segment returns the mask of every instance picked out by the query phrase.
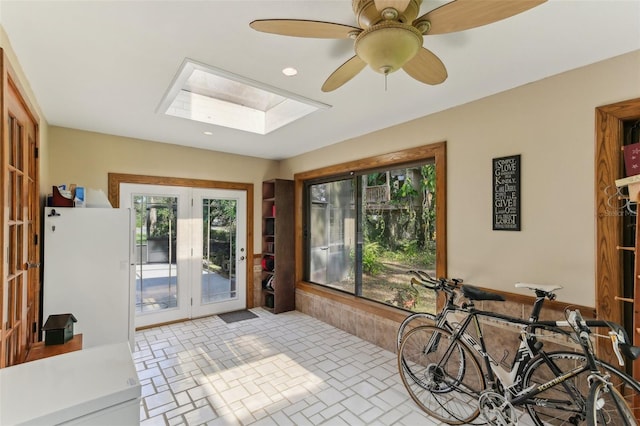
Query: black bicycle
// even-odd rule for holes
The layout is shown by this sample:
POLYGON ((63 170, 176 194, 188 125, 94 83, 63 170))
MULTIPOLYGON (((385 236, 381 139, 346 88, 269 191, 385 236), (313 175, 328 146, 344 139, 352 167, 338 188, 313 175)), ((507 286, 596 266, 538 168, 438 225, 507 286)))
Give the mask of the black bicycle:
POLYGON ((584 321, 577 310, 568 311, 564 321, 538 321, 544 299, 553 299, 559 287, 523 284, 517 286, 531 288, 537 296, 529 319, 525 320, 498 313, 474 309, 474 300, 503 300, 501 296, 462 284, 460 280, 433 279, 426 274, 413 272, 412 284, 443 292, 447 295, 444 308, 436 315, 416 314, 409 316, 402 324, 398 333, 398 363, 403 383, 416 403, 429 414, 449 424, 467 424, 472 422, 482 413, 484 422, 500 425, 516 425, 521 407, 526 409, 536 424, 606 424, 613 425, 636 424, 640 391, 640 384, 627 375, 595 357, 591 341, 591 328, 606 327, 609 331, 607 335, 622 363, 624 355, 633 360, 640 354, 640 350, 628 344, 628 338, 621 326, 610 322, 593 320, 584 321), (480 318, 514 325, 520 328, 521 341, 510 369, 506 369, 488 353, 480 318), (544 342, 555 336, 575 341, 581 352, 543 350, 544 342), (459 293, 467 302, 457 302, 459 293), (419 324, 432 320, 434 325, 419 324))

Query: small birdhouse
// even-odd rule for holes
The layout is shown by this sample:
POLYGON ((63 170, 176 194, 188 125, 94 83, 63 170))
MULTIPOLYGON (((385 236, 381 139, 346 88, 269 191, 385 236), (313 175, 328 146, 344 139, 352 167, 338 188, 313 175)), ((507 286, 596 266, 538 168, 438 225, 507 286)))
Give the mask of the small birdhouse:
POLYGON ((63 344, 72 339, 74 334, 74 323, 78 321, 72 314, 68 313, 69 314, 64 314, 50 315, 44 325, 43 329, 45 332, 45 345, 52 345, 63 344))

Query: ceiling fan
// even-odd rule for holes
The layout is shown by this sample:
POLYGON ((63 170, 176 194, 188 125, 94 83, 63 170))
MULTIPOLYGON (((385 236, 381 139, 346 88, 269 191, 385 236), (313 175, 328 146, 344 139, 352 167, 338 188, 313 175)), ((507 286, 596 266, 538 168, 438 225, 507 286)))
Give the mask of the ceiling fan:
POLYGON ((447 72, 443 63, 434 53, 423 47, 423 36, 461 31, 492 23, 526 11, 545 2, 547 0, 454 0, 418 17, 422 0, 352 0, 353 9, 359 27, 321 21, 293 19, 272 19, 256 20, 250 23, 251 28, 263 32, 299 37, 339 39, 344 38, 354 39, 355 55, 335 70, 323 84, 322 91, 329 92, 337 89, 357 75, 367 65, 377 72, 387 75, 401 68, 415 79, 426 84, 434 85, 442 83, 447 77, 447 72))

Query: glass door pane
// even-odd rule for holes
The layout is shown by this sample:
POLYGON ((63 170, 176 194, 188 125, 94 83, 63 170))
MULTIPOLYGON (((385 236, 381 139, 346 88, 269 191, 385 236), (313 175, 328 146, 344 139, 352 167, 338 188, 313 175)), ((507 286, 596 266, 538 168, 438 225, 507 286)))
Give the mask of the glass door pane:
POLYGON ((309 242, 310 264, 309 279, 313 282, 330 286, 353 294, 355 287, 355 276, 353 256, 355 248, 355 230, 354 183, 353 179, 311 185, 309 192, 311 196, 309 209, 310 219, 309 230, 310 228, 309 242))
POLYGON ((177 197, 169 197, 138 194, 134 194, 133 201, 136 216, 135 247, 136 302, 136 312, 149 312, 177 307, 177 275, 176 252, 177 228, 177 197))
POLYGON ((435 302, 433 292, 412 286, 405 272, 412 269, 423 270, 435 277, 436 256, 436 209, 435 162, 424 163, 370 173, 361 177, 362 199, 360 224, 363 236, 362 255, 362 279, 361 296, 402 308, 422 312, 434 312, 435 302))
POLYGON ((190 274, 189 259, 191 251, 190 224, 189 215, 191 206, 189 189, 165 186, 127 183, 120 185, 120 208, 130 208, 135 216, 134 251, 135 287, 135 326, 140 327, 189 318, 190 304, 190 293, 189 288, 190 274))
POLYGON ((192 292, 193 296, 192 316, 210 315, 246 308, 246 253, 244 245, 246 240, 246 195, 245 191, 215 189, 193 189, 194 208, 192 220, 195 251, 193 255, 193 269, 192 292))
POLYGON ((236 200, 229 200, 205 198, 203 202, 203 243, 201 297, 200 303, 205 304, 237 298, 235 250, 236 244, 236 220, 237 204, 236 200))

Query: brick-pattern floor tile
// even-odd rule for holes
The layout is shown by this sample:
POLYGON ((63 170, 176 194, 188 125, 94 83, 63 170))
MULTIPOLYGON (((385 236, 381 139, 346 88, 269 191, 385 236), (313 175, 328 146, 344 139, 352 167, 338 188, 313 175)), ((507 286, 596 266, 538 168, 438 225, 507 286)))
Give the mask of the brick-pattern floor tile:
POLYGON ((394 354, 332 326, 296 311, 274 315, 260 308, 252 309, 258 318, 227 324, 216 316, 153 328, 137 332, 134 359, 143 391, 141 406, 141 425, 213 425, 293 426, 314 425, 442 425, 422 411, 411 399, 401 383, 394 354))

